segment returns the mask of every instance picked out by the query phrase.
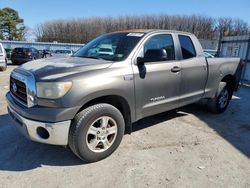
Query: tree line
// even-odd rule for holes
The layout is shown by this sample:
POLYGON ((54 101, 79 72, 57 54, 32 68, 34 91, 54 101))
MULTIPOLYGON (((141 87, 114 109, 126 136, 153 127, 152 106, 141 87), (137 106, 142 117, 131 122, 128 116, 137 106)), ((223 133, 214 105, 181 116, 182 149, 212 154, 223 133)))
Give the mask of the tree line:
POLYGON ((132 16, 121 16, 116 18, 112 17, 103 17, 81 18, 75 19, 55 20, 43 23, 37 26, 34 30, 34 34, 36 37, 37 41, 46 42, 51 42, 53 41, 71 43, 85 43, 97 36, 101 34, 116 31, 134 29, 163 29, 185 31, 193 33, 200 39, 219 39, 220 36, 237 35, 250 34, 250 28, 248 23, 240 19, 226 18, 220 18, 216 19, 211 17, 198 15, 185 16, 177 15, 175 16, 165 15, 154 15, 132 16))

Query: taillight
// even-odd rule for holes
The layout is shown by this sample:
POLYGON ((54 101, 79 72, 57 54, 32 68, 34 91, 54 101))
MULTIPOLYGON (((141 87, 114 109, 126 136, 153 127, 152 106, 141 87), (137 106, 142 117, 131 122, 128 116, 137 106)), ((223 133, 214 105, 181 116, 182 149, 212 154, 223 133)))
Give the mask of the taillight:
POLYGON ((239 65, 242 70, 243 68, 245 64, 246 63, 242 60, 241 59, 239 65))
POLYGON ((26 54, 25 52, 26 56, 30 57, 32 54, 31 52, 26 52, 26 54))

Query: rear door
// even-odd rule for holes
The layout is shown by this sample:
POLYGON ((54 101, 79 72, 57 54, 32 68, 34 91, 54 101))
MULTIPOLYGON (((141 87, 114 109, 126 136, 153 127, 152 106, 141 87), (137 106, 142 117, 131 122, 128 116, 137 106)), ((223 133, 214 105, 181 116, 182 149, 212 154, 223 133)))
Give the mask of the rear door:
POLYGON ((179 43, 181 49, 182 59, 181 61, 180 59, 181 69, 181 77, 180 98, 180 106, 183 106, 187 104, 190 104, 200 99, 204 93, 204 91, 207 79, 207 64, 205 58, 201 55, 198 54, 196 50, 191 37, 187 35, 178 35, 179 43))
POLYGON ((165 49, 167 53, 167 60, 163 61, 153 62, 148 62, 144 64, 145 75, 144 73, 142 76, 141 71, 136 64, 132 64, 134 73, 136 102, 136 109, 137 117, 141 118, 144 117, 155 114, 172 109, 176 108, 178 105, 178 100, 180 81, 180 74, 177 72, 172 72, 173 67, 178 67, 180 62, 176 61, 175 51, 174 40, 171 34, 156 34, 146 39, 146 40, 139 50, 139 54, 136 56, 135 60, 136 62, 137 57, 144 57, 144 55, 148 49, 165 49))

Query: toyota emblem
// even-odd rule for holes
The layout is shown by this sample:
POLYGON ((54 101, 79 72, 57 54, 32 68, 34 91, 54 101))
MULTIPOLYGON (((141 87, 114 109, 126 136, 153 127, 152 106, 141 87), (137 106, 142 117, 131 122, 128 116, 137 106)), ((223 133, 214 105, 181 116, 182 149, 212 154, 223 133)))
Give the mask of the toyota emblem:
POLYGON ((12 85, 12 88, 15 94, 17 91, 17 86, 14 82, 12 85))

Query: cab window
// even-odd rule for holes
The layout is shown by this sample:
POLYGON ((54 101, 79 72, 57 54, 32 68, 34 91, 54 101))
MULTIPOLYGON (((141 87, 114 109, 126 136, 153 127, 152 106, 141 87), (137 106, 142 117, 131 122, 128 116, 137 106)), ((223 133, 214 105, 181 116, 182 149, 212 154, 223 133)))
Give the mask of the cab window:
POLYGON ((183 59, 187 59, 192 58, 196 56, 196 52, 192 41, 190 37, 188 36, 183 35, 179 35, 178 37, 180 42, 182 54, 183 59))
POLYGON ((166 50, 167 56, 167 60, 174 60, 175 58, 175 53, 173 40, 171 35, 169 34, 161 34, 159 35, 155 35, 148 39, 144 45, 144 55, 146 54, 147 50, 162 49, 166 50))

